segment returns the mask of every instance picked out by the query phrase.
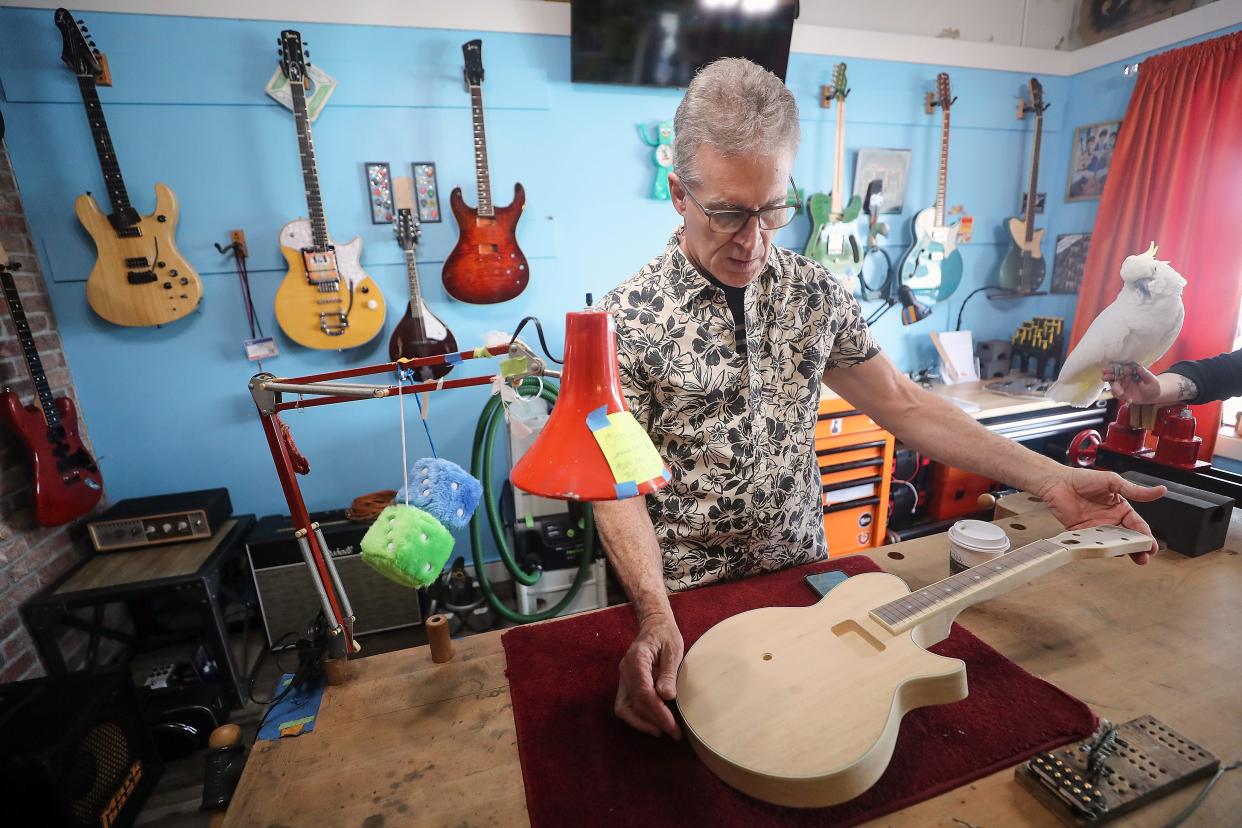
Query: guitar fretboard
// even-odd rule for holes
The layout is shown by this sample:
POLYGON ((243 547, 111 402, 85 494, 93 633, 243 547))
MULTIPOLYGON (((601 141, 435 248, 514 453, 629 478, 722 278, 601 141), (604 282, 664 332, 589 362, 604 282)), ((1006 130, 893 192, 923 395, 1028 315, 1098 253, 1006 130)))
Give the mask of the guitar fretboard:
POLYGON ((406 262, 410 301, 410 308, 412 316, 422 322, 422 310, 421 291, 416 261, 416 254, 414 249, 405 249, 404 254, 406 262))
POLYGON ((1041 147, 1043 114, 1041 110, 1036 110, 1036 123, 1033 147, 1033 154, 1030 183, 1028 192, 1025 219, 1026 224, 1025 235, 1025 240, 1028 244, 1033 240, 1036 208, 1040 151, 1041 147))
POLYGON ((490 185, 490 177, 484 120, 482 93, 480 86, 471 84, 470 87, 475 153, 478 207, 476 212, 480 216, 495 216, 490 185))
POLYGON ((35 387, 38 400, 48 426, 53 428, 59 425, 59 416, 53 403, 53 397, 14 281, 12 275, 0 261, 0 286, 3 290, 29 372, 35 387))
POLYGON ((946 105, 943 109, 942 134, 939 167, 937 194, 935 205, 935 227, 943 227, 945 223, 945 209, 950 123, 950 112, 946 105))
POLYGON ((845 98, 837 98, 838 107, 837 116, 835 148, 833 189, 831 195, 831 210, 834 220, 838 219, 842 214, 846 200, 843 190, 844 184, 844 169, 845 149, 844 145, 845 125, 845 98))
POLYGON ((300 80, 290 80, 290 86, 299 144, 305 191, 312 230, 313 243, 316 249, 327 249, 329 240, 317 172, 313 141, 307 109, 304 83, 300 80))
POLYGON ((972 593, 1003 580, 1013 578, 1051 556, 1064 551, 1065 547, 1048 540, 1040 540, 1000 556, 994 560, 974 567, 875 608, 869 614, 895 631, 910 628, 946 610, 972 593))
POLYGON ((88 76, 78 76, 78 82, 104 179, 113 213, 119 213, 132 209, 97 92, 95 79, 88 76))

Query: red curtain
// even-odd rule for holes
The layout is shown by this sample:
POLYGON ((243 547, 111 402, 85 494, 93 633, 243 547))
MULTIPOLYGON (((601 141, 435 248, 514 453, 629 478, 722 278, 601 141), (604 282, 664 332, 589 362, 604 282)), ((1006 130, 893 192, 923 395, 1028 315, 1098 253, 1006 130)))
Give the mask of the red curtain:
MULTIPOLYGON (((1205 358, 1232 349, 1242 294, 1242 31, 1154 56, 1143 62, 1120 131, 1098 211, 1071 335, 1072 348, 1101 310, 1115 299, 1120 288, 1119 267, 1126 256, 1145 251, 1153 240, 1160 246, 1156 257, 1167 261, 1189 281, 1182 298, 1187 314, 1180 338, 1153 370, 1164 369, 1177 360, 1205 358)), ((1219 402, 1194 408, 1204 445, 1202 459, 1210 459, 1221 417, 1219 402)))

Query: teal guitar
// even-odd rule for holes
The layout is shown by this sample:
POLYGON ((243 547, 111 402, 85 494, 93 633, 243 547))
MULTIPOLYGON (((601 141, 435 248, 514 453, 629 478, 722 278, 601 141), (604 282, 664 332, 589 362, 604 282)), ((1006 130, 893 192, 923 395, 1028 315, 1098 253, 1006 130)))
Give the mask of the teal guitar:
POLYGON ((950 93, 950 81, 947 73, 940 73, 937 79, 937 93, 927 93, 926 111, 930 114, 938 105, 942 111, 943 120, 937 196, 934 206, 918 211, 911 223, 912 244, 905 254, 899 267, 900 284, 908 286, 920 300, 931 302, 938 302, 948 298, 960 284, 963 272, 962 254, 957 249, 958 225, 945 222, 945 210, 950 124, 950 108, 955 100, 950 93))
POLYGON ((1035 112, 1035 128, 1030 181, 1023 218, 1010 218, 1006 223, 1006 228, 1012 237, 1013 245, 1002 263, 998 280, 1001 287, 1015 292, 1028 294, 1038 291, 1045 278, 1047 270, 1046 261, 1042 255, 1042 242, 1045 230, 1035 228, 1040 149, 1042 134, 1043 113, 1049 105, 1043 102, 1041 83, 1032 76, 1029 87, 1031 96, 1030 104, 1023 101, 1019 116, 1024 117, 1027 112, 1035 112))
POLYGON ((834 180, 831 195, 815 194, 807 202, 812 224, 812 230, 805 249, 805 255, 821 264, 851 293, 857 293, 860 286, 859 276, 863 258, 863 246, 859 240, 858 220, 861 210, 862 197, 855 195, 842 207, 845 196, 844 182, 845 150, 844 140, 845 120, 845 104, 849 91, 846 78, 846 63, 840 63, 835 67, 833 83, 825 92, 825 99, 836 100, 837 106, 834 180))

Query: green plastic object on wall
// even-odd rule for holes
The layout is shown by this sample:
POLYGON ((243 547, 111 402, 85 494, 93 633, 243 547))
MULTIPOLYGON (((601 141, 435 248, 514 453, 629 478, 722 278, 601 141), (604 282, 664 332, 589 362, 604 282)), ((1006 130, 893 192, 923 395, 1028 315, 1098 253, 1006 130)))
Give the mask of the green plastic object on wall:
POLYGON ((668 176, 673 166, 673 152, 674 130, 672 121, 661 121, 656 126, 653 132, 649 132, 646 124, 638 124, 639 136, 645 144, 653 148, 653 162, 656 168, 653 182, 651 198, 659 200, 668 200, 670 196, 668 176))

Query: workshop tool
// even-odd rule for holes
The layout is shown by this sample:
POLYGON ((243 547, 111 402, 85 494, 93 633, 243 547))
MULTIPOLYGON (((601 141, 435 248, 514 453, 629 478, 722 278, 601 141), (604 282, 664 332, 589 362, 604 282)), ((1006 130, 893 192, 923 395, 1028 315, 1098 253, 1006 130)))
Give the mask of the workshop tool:
POLYGON ((1171 550, 1193 558, 1222 548, 1225 544, 1232 513, 1236 503, 1234 498, 1198 489, 1168 480, 1134 471, 1125 471, 1122 476, 1137 484, 1150 487, 1163 486, 1167 489, 1165 496, 1153 501, 1135 501, 1131 504, 1137 513, 1148 523, 1156 537, 1164 541, 1171 550))

